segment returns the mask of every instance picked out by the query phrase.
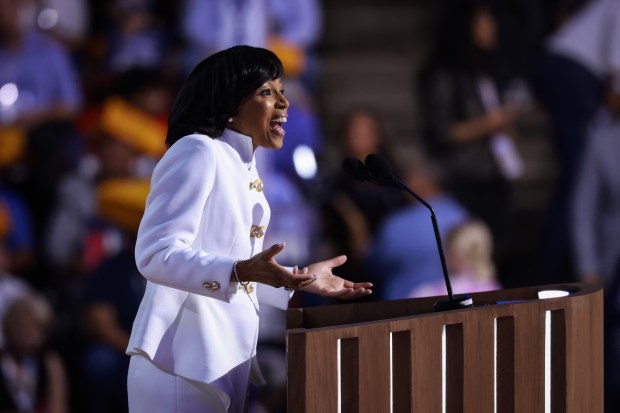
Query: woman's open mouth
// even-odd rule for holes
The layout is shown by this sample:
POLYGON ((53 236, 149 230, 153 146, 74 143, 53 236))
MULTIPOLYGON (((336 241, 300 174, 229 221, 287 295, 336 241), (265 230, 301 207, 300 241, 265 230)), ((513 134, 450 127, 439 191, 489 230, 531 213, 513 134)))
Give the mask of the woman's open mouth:
POLYGON ((283 115, 277 117, 272 119, 269 124, 269 127, 272 132, 279 136, 283 136, 285 135, 285 131, 282 125, 287 122, 287 117, 283 115))

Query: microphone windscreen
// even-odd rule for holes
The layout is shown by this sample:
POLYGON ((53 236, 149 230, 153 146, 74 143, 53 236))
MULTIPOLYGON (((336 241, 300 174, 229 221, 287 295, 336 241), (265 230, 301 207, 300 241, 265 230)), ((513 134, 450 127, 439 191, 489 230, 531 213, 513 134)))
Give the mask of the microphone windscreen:
POLYGON ((370 154, 365 158, 365 163, 367 168, 374 177, 381 179, 386 179, 388 180, 393 179, 393 174, 392 169, 388 161, 384 158, 377 154, 370 154))
POLYGON ((344 159, 342 164, 343 168, 348 175, 354 179, 360 181, 368 181, 370 178, 367 167, 358 159, 350 157, 344 159))

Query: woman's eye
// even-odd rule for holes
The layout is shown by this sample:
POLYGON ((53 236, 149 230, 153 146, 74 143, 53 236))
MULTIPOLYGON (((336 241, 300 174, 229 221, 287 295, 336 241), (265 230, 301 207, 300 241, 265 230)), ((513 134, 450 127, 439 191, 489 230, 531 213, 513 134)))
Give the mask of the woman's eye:
POLYGON ((271 90, 269 89, 265 89, 260 92, 260 94, 264 96, 268 96, 271 95, 271 90))

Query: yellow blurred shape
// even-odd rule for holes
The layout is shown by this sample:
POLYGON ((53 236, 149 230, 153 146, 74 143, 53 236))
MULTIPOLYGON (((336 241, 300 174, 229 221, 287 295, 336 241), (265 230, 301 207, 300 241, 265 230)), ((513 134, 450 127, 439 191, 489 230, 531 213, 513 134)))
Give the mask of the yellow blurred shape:
POLYGON ((285 75, 292 77, 296 77, 301 74, 305 67, 305 54, 302 48, 281 38, 273 37, 268 41, 268 49, 274 52, 282 62, 285 75))
POLYGON ((146 201, 150 188, 149 180, 145 179, 139 179, 125 178, 123 179, 111 179, 103 181, 99 184, 97 193, 98 199, 100 217, 117 225, 123 229, 131 233, 136 234, 138 230, 139 224, 143 215, 146 201))
POLYGON ((24 151, 26 143, 26 135, 23 129, 18 127, 0 127, 0 166, 7 166, 17 161, 22 155, 24 151))
POLYGON ((111 97, 104 104, 101 116, 101 127, 104 132, 133 148, 143 154, 155 157, 161 156, 165 150, 166 127, 150 116, 119 97, 111 97))

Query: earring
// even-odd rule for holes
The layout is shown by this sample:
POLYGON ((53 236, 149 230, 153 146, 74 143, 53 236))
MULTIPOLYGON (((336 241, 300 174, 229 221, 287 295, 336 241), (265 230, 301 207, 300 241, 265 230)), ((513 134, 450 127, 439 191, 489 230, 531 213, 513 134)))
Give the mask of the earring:
POLYGON ((232 117, 228 118, 228 123, 232 123, 234 119, 235 118, 232 117))

